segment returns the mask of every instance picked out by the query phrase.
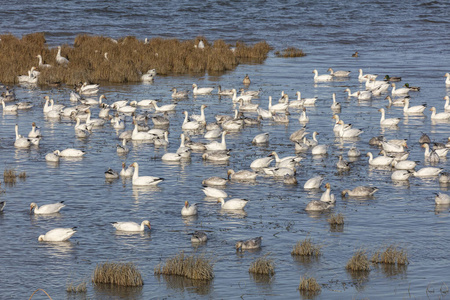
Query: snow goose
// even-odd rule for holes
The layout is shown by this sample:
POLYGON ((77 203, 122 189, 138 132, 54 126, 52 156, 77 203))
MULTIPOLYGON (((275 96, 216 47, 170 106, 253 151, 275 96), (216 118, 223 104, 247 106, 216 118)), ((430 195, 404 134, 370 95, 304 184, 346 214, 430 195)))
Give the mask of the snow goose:
POLYGON ((62 203, 65 201, 61 201, 56 203, 51 204, 47 204, 43 205, 40 207, 34 202, 33 201, 30 205, 30 213, 34 210, 34 214, 49 214, 58 213, 65 205, 62 203))
POLYGON ((417 165, 416 162, 409 160, 400 161, 394 160, 393 163, 394 168, 398 170, 413 170, 416 166, 417 165))
POLYGON ((70 61, 66 58, 62 56, 61 55, 61 46, 58 46, 58 51, 56 56, 56 60, 59 65, 67 65, 69 62, 70 61))
POLYGON ((219 95, 228 96, 232 96, 234 93, 232 89, 222 89, 221 85, 219 85, 218 88, 218 93, 219 95))
POLYGON ((17 148, 27 148, 31 146, 31 142, 30 139, 23 137, 20 134, 19 136, 18 128, 18 124, 16 124, 15 127, 15 133, 16 137, 15 139, 14 146, 17 148))
POLYGON ((214 141, 210 143, 205 145, 206 149, 207 150, 214 151, 221 150, 225 150, 227 149, 226 145, 225 136, 227 133, 226 131, 223 131, 222 136, 222 141, 220 142, 214 141))
POLYGON ((155 135, 147 132, 138 131, 138 126, 136 121, 134 121, 134 126, 135 124, 133 131, 132 130, 131 140, 136 141, 153 141, 156 137, 155 135))
POLYGON ((34 105, 33 106, 32 102, 20 102, 16 104, 18 109, 19 110, 23 110, 32 108, 34 105))
POLYGON ((390 118, 386 119, 385 116, 385 112, 384 108, 381 108, 377 111, 381 112, 381 116, 380 123, 381 126, 395 126, 402 120, 399 118, 390 118))
POLYGON ((322 194, 320 200, 322 202, 330 203, 331 204, 335 203, 336 199, 334 194, 331 194, 331 187, 330 183, 326 183, 325 185, 326 191, 323 193, 322 194))
POLYGON ((257 249, 261 248, 261 245, 262 237, 257 237, 245 241, 239 240, 241 241, 236 242, 235 247, 237 251, 240 250, 246 250, 257 249))
POLYGON ((443 170, 442 168, 430 167, 425 167, 423 168, 422 168, 417 171, 413 172, 413 175, 416 177, 431 177, 438 176, 443 170))
POLYGON ((331 81, 333 80, 333 76, 328 74, 318 75, 318 72, 315 68, 312 73, 314 73, 314 82, 326 82, 331 81))
POLYGON ((450 119, 450 112, 444 112, 436 113, 436 108, 431 106, 430 111, 432 111, 431 118, 433 120, 446 120, 450 119))
POLYGON ((104 100, 107 100, 106 96, 102 94, 103 95, 100 95, 98 100, 94 98, 89 98, 82 100, 80 100, 81 103, 87 105, 97 105, 102 104, 103 99, 104 100))
POLYGON ((137 162, 135 162, 130 165, 130 167, 134 167, 134 171, 132 179, 132 184, 135 186, 148 186, 155 185, 163 181, 165 179, 163 178, 156 177, 150 176, 139 176, 139 166, 137 162))
POLYGON ((186 147, 185 143, 186 139, 186 135, 183 133, 181 134, 180 135, 180 144, 179 148, 178 148, 176 153, 183 157, 184 158, 190 158, 190 148, 188 147, 186 147))
POLYGON ((362 101, 369 100, 372 98, 372 92, 368 91, 358 91, 357 94, 357 99, 359 100, 364 100, 362 101))
POLYGON ((408 170, 395 170, 391 175, 391 179, 394 181, 405 181, 409 179, 413 174, 414 173, 408 170))
POLYGON ((445 100, 444 110, 447 112, 450 112, 450 98, 449 96, 445 96, 443 99, 445 100))
MULTIPOLYGON (((278 103, 274 105, 272 105, 272 98, 273 97, 269 96, 269 103, 268 108, 271 113, 276 112, 283 111, 287 111, 288 107, 289 107, 288 102, 288 101, 285 103, 278 103)), ((283 96, 286 97, 287 95, 283 96)))
POLYGON ((217 203, 221 203, 221 208, 225 210, 242 210, 247 204, 249 200, 246 199, 234 198, 227 201, 224 200, 224 198, 218 198, 217 203))
POLYGON ((284 167, 267 167, 269 168, 264 168, 262 169, 264 173, 264 174, 269 175, 274 177, 279 178, 287 176, 294 176, 296 173, 295 166, 294 168, 284 167))
POLYGON ((446 194, 442 193, 437 193, 435 197, 435 201, 436 205, 449 205, 450 203, 450 196, 446 194))
POLYGON ((347 154, 349 158, 350 157, 357 157, 361 156, 360 150, 355 147, 357 146, 353 145, 349 150, 347 154))
POLYGON ((315 131, 314 131, 312 135, 312 139, 307 139, 305 136, 303 139, 303 143, 307 145, 308 147, 312 147, 318 145, 317 135, 319 135, 319 133, 315 131))
POLYGON ((312 155, 326 155, 327 153, 327 151, 328 145, 317 145, 313 147, 311 151, 312 153, 312 155))
POLYGON ((210 187, 206 187, 202 189, 205 194, 207 197, 216 198, 227 198, 228 196, 228 194, 224 191, 216 188, 210 187))
POLYGON ((62 242, 66 241, 76 233, 77 232, 73 229, 77 228, 75 227, 71 228, 56 228, 49 231, 45 234, 38 237, 38 241, 53 242, 62 242))
POLYGON ((281 123, 289 123, 289 114, 286 110, 285 114, 273 114, 272 118, 274 122, 281 123))
POLYGON ((85 156, 85 151, 80 150, 71 148, 67 148, 59 152, 59 156, 62 157, 82 157, 84 154, 85 156))
POLYGON ((165 153, 161 158, 162 161, 167 162, 180 162, 183 158, 181 154, 182 153, 165 153))
POLYGON ((189 112, 185 111, 183 113, 185 116, 185 118, 182 125, 182 130, 188 130, 193 131, 198 130, 202 128, 202 124, 196 121, 188 121, 188 113, 189 112))
POLYGON ((352 190, 346 189, 341 192, 341 196, 344 197, 347 195, 351 197, 365 197, 372 196, 377 190, 378 192, 378 188, 369 186, 358 186, 352 190))
POLYGON ((259 104, 251 103, 246 103, 245 105, 242 99, 239 99, 238 104, 239 102, 239 111, 246 112, 253 111, 257 111, 259 104))
POLYGON ((113 222, 111 223, 114 228, 119 231, 134 232, 142 232, 145 230, 145 226, 147 226, 151 231, 151 226, 150 221, 146 220, 140 224, 133 222, 113 222))
POLYGON ((446 172, 443 172, 440 174, 439 181, 441 184, 446 184, 450 183, 450 174, 446 172))
POLYGON ((307 205, 305 209, 305 211, 323 211, 333 207, 333 204, 329 204, 329 203, 316 200, 311 200, 307 205))
POLYGON ((155 126, 166 126, 170 125, 170 121, 167 116, 167 113, 163 113, 165 114, 161 116, 162 115, 154 116, 152 117, 152 121, 155 126))
POLYGON ((188 201, 185 201, 185 205, 183 207, 181 211, 181 215, 184 216, 192 216, 197 215, 198 211, 197 209, 197 205, 196 203, 191 205, 190 206, 188 201))
POLYGON ((156 100, 152 100, 151 102, 153 105, 155 109, 155 111, 160 112, 167 112, 174 111, 177 105, 178 104, 172 104, 164 105, 159 107, 156 102, 156 100))
POLYGON ((255 169, 267 168, 274 159, 272 154, 269 154, 269 156, 256 159, 250 164, 250 168, 255 169))
POLYGON ((86 120, 86 124, 88 125, 92 125, 94 127, 100 127, 104 125, 105 124, 105 120, 99 119, 91 119, 91 112, 89 108, 86 112, 87 112, 88 116, 86 120))
POLYGON ((168 131, 164 131, 164 136, 162 138, 158 136, 154 139, 154 142, 155 146, 167 146, 169 144, 168 135, 168 131))
POLYGON ((353 93, 352 94, 350 88, 347 88, 343 91, 348 93, 348 97, 358 97, 358 91, 353 93))
POLYGON ((349 77, 351 72, 352 71, 346 71, 342 70, 334 71, 331 67, 326 71, 330 72, 330 75, 336 77, 349 77))
POLYGON ((136 101, 132 101, 131 100, 130 105, 125 105, 117 108, 117 111, 122 113, 129 114, 134 113, 137 109, 137 103, 136 101))
POLYGON ((392 86, 392 90, 391 92, 392 96, 407 96, 409 93, 410 89, 408 88, 401 88, 397 89, 395 83, 392 83, 391 86, 392 86))
POLYGON ((381 144, 383 149, 385 152, 404 153, 405 151, 405 146, 407 149, 407 145, 406 141, 400 144, 392 143, 383 141, 381 144))
POLYGON ((194 243, 203 243, 207 241, 207 236, 205 232, 201 231, 194 231, 196 232, 192 233, 191 242, 194 243))
POLYGON ((29 138, 34 138, 41 137, 41 132, 39 127, 37 127, 35 122, 32 122, 32 128, 28 135, 29 138))
POLYGON ((59 162, 60 155, 59 157, 59 155, 60 151, 58 150, 54 150, 56 151, 51 152, 47 154, 46 153, 45 160, 48 162, 57 162, 55 163, 59 162))
POLYGON ((126 169, 126 165, 124 161, 122 164, 122 169, 119 174, 122 177, 127 177, 125 178, 132 177, 134 172, 133 166, 132 168, 131 166, 127 168, 126 169))
POLYGON ((200 115, 194 115, 194 114, 190 116, 190 118, 191 120, 199 122, 203 124, 206 124, 206 119, 204 111, 205 108, 207 108, 207 105, 202 104, 200 108, 200 115))
POLYGON ((319 175, 314 177, 313 177, 307 180, 304 185, 304 189, 319 189, 324 179, 325 178, 321 175, 319 175))
POLYGON ((15 105, 6 105, 3 99, 0 101, 2 102, 3 112, 16 112, 18 109, 18 105, 14 104, 15 105))
POLYGON ((314 106, 316 101, 319 99, 317 97, 307 98, 301 98, 301 92, 299 91, 296 92, 297 97, 297 101, 301 101, 302 102, 302 106, 314 106))
MULTIPOLYGON (((266 110, 260 107, 258 107, 257 111, 258 115, 262 117, 264 119, 272 119, 272 113, 268 110, 266 110)), ((271 97, 270 95, 269 97, 271 97)))
POLYGON ((379 156, 374 158, 372 153, 368 151, 367 155, 369 158, 369 165, 374 166, 390 166, 394 160, 395 159, 387 156, 379 156))
POLYGON ((335 124, 333 128, 333 132, 339 134, 339 133, 342 127, 345 130, 349 129, 353 126, 350 124, 345 124, 345 122, 342 126, 340 123, 340 120, 339 115, 335 114, 334 114, 332 118, 333 119, 335 120, 335 124))
POLYGON ((236 89, 232 89, 233 92, 232 97, 232 102, 235 103, 240 102, 238 101, 242 99, 243 102, 250 102, 253 97, 249 95, 241 95, 237 96, 237 92, 236 89))
MULTIPOLYGON (((241 119, 240 119, 234 118, 236 119, 228 120, 222 123, 222 127, 224 130, 231 131, 237 131, 241 130, 244 126, 245 122, 241 119)), ((237 110, 236 111, 237 113, 237 110)))
POLYGON ((40 54, 36 56, 39 60, 39 62, 38 67, 41 68, 48 68, 53 67, 49 64, 45 64, 43 63, 43 59, 41 55, 40 54))
POLYGON ((205 153, 202 155, 202 159, 205 160, 217 162, 228 162, 230 158, 230 156, 229 151, 213 151, 215 152, 205 153))
POLYGON ((238 181, 253 181, 256 179, 257 175, 257 173, 252 171, 246 170, 242 170, 235 172, 234 170, 230 169, 227 171, 227 175, 229 180, 238 181))
POLYGON ((348 162, 343 159, 342 155, 339 155, 339 159, 336 165, 339 170, 350 170, 350 166, 348 162))
POLYGON ((255 136, 252 141, 252 144, 257 144, 255 145, 261 144, 265 144, 269 142, 269 134, 267 131, 266 133, 262 133, 255 136))
POLYGON ((304 124, 309 122, 309 118, 306 113, 306 108, 303 107, 302 112, 298 120, 299 120, 300 123, 304 124))
POLYGON ((339 133, 339 137, 344 138, 355 138, 362 134, 364 131, 360 129, 355 128, 351 128, 345 129, 344 122, 343 120, 340 120, 339 123, 341 125, 339 133))
POLYGON ((425 143, 423 143, 421 147, 425 148, 425 152, 424 154, 425 158, 430 158, 432 154, 433 150, 439 157, 446 157, 447 154, 450 149, 449 148, 433 149, 431 152, 430 149, 429 144, 425 143))
POLYGON ((426 108, 427 104, 424 104, 410 107, 409 104, 409 98, 405 98, 405 102, 403 110, 405 114, 421 114, 426 108))
POLYGON ((214 88, 210 87, 198 88, 197 84, 194 83, 192 86, 193 90, 193 95, 202 95, 211 94, 214 88))
POLYGON ((228 179, 223 178, 215 176, 208 178, 202 181, 202 185, 207 186, 226 186, 227 182, 228 184, 228 179))
POLYGON ((155 69, 150 69, 152 70, 147 71, 147 73, 141 75, 141 81, 144 82, 148 83, 153 82, 153 81, 155 77, 156 73, 155 69))
POLYGON ((341 108, 341 104, 338 102, 336 102, 336 94, 334 93, 333 92, 332 97, 333 102, 330 108, 334 111, 336 111, 340 112, 341 108))
POLYGON ((81 124, 81 120, 78 116, 76 119, 76 123, 74 127, 75 130, 82 130, 91 131, 93 127, 93 125, 91 124, 81 124))
POLYGON ((245 96, 258 97, 262 90, 261 88, 258 90, 257 91, 253 90, 249 90, 245 91, 244 88, 241 88, 240 90, 239 88, 240 94, 241 92, 240 96, 245 96))
POLYGON ((399 98, 393 99, 388 95, 385 99, 389 101, 389 106, 393 105, 396 106, 401 106, 403 107, 405 103, 405 98, 409 98, 409 96, 403 98, 399 98))
POLYGON ((250 125, 248 126, 256 125, 260 125, 261 123, 262 118, 259 114, 256 118, 247 117, 247 116, 242 117, 243 122, 244 120, 245 125, 250 125))
POLYGON ((359 69, 359 74, 358 78, 360 82, 366 82, 367 80, 371 80, 371 79, 375 80, 376 79, 378 75, 370 74, 363 74, 363 70, 361 69, 359 69))

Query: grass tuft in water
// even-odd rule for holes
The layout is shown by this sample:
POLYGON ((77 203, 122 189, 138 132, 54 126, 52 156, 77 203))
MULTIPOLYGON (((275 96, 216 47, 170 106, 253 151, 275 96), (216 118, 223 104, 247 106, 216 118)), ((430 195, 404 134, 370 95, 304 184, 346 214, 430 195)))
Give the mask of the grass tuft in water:
POLYGON ((128 263, 106 262, 102 264, 97 264, 92 279, 93 283, 104 283, 122 286, 142 286, 143 282, 141 274, 134 264, 129 262, 128 263))
POLYGON ((321 289, 320 283, 319 285, 314 277, 310 277, 304 276, 300 278, 300 282, 298 288, 301 292, 305 292, 315 294, 313 293, 318 293, 322 290, 321 289))
POLYGON ((347 269, 351 271, 370 271, 370 263, 366 254, 365 250, 360 249, 356 251, 356 252, 352 257, 347 263, 346 268, 347 269))
POLYGON ((5 169, 3 175, 5 184, 14 184, 16 183, 16 179, 17 175, 15 170, 13 169, 5 169))
POLYGON ((278 57, 286 57, 284 58, 293 57, 301 57, 306 56, 306 53, 303 52, 303 50, 293 47, 289 47, 285 49, 284 49, 281 51, 276 51, 275 54, 278 57))
POLYGON ((87 282, 84 280, 79 283, 78 284, 73 282, 68 282, 66 286, 66 292, 69 293, 86 293, 87 291, 87 282))
POLYGON ((291 250, 291 255, 310 256, 312 256, 317 257, 321 255, 321 246, 317 245, 315 245, 311 242, 311 238, 306 238, 306 239, 302 241, 298 241, 296 245, 294 246, 292 252, 291 250))
POLYGON ((25 180, 27 176, 26 172, 24 170, 23 172, 19 173, 18 177, 23 180, 25 180))
POLYGON ((255 259, 251 264, 249 268, 249 272, 256 274, 260 274, 267 275, 271 276, 275 274, 275 264, 273 260, 274 259, 267 258, 268 254, 267 254, 262 257, 255 259))
POLYGON ((184 251, 182 251, 174 257, 167 259, 164 265, 159 264, 154 268, 154 273, 158 275, 177 275, 186 277, 191 279, 204 280, 210 280, 214 278, 212 258, 207 258, 204 254, 198 255, 194 254, 190 255, 185 255, 184 251))
POLYGON ((397 246, 393 245, 389 245, 384 249, 380 249, 374 253, 371 259, 372 264, 373 263, 383 264, 402 265, 406 265, 409 263, 406 250, 402 249, 399 249, 397 246))

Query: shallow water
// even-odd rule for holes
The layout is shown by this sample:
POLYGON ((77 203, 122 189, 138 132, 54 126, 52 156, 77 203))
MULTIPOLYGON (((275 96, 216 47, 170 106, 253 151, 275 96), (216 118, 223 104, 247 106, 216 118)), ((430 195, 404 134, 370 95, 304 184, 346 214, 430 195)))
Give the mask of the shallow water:
MULTIPOLYGON (((139 100, 153 98, 171 104, 170 88, 189 89, 194 82, 201 86, 241 87, 245 73, 253 79, 250 89, 263 89, 263 95, 254 102, 266 108, 269 95, 276 101, 283 89, 292 99, 298 89, 304 97, 319 96, 316 106, 306 108, 311 121, 307 125, 308 132, 319 131, 319 142, 329 144, 328 157, 314 158, 308 151, 297 171, 298 186, 285 186, 282 181, 260 175, 254 184, 230 183, 225 190, 230 196, 248 198, 250 202, 242 214, 222 212, 216 202, 203 196, 201 181, 211 176, 225 177, 228 169, 248 169, 251 161, 275 151, 281 156, 293 155, 295 150, 288 136, 302 126, 298 123, 299 110, 292 110, 288 126, 266 121, 259 127, 247 127, 240 132, 227 135, 227 147, 232 149, 229 165, 202 162, 201 154, 193 152, 191 162, 176 164, 163 163, 159 158, 166 152, 175 152, 179 145, 183 110, 198 114, 201 103, 209 106, 205 111, 208 121, 213 121, 215 114, 233 114, 230 98, 209 95, 180 101, 174 114, 170 114, 170 145, 166 148, 156 148, 151 144, 129 144, 131 151, 125 158, 116 154, 117 132, 108 124, 85 139, 75 139, 71 120, 51 122, 42 115, 43 96, 48 95, 64 105, 69 105, 69 87, 42 88, 14 87, 20 101, 35 101, 35 108, 13 115, 3 114, 0 118, 0 157, 4 167, 27 172, 28 177, 12 187, 3 185, 0 201, 8 201, 4 212, 0 213, 1 267, 0 299, 29 297, 36 288, 43 288, 54 298, 66 298, 65 283, 90 277, 97 263, 108 261, 133 261, 142 272, 145 285, 139 289, 113 289, 89 284, 87 294, 72 298, 116 299, 183 298, 304 298, 296 289, 302 275, 314 276, 323 287, 318 299, 371 298, 435 298, 446 293, 449 209, 434 207, 434 192, 449 190, 434 179, 411 178, 407 184, 392 183, 389 170, 370 169, 365 156, 354 162, 349 172, 338 172, 335 163, 354 144, 363 152, 378 153, 378 149, 368 145, 369 138, 382 134, 389 138, 407 138, 411 159, 419 162, 418 168, 425 165, 418 139, 424 131, 434 140, 442 143, 449 135, 449 124, 432 124, 429 109, 422 116, 404 116, 400 107, 387 108, 387 116, 403 118, 397 129, 380 129, 378 108, 388 105, 384 95, 366 103, 347 98, 344 89, 364 89, 357 79, 359 67, 368 73, 403 77, 403 82, 422 87, 420 92, 411 94, 411 105, 424 103, 443 111, 443 97, 450 94, 444 83, 443 74, 449 71, 448 40, 448 5, 438 1, 396 3, 376 1, 347 4, 285 1, 280 4, 261 2, 178 2, 174 3, 156 2, 151 5, 138 1, 127 7, 119 1, 80 1, 69 4, 60 0, 50 7, 45 1, 29 3, 11 1, 10 6, 0 5, 5 16, 0 20, 2 30, 18 35, 43 30, 50 45, 70 43, 79 32, 117 37, 133 35, 141 39, 154 36, 188 38, 203 35, 210 40, 221 38, 229 42, 266 40, 278 49, 292 45, 303 49, 309 56, 283 60, 272 55, 261 65, 241 65, 235 70, 219 76, 193 76, 157 77, 154 84, 102 85, 101 93, 106 95, 109 103, 122 99, 139 100), (206 285, 178 278, 159 278, 153 275, 154 266, 182 250, 215 256, 215 280, 206 285), (357 249, 364 247, 371 255, 375 249, 393 242, 408 250, 410 264, 405 268, 391 269, 375 266, 365 278, 353 276, 345 270, 345 264, 357 249), (321 195, 303 190, 304 181, 316 174, 323 174, 338 198, 334 211, 345 215, 343 232, 332 232, 326 220, 330 213, 312 214, 304 212, 305 204, 321 195), (164 177, 165 181, 151 189, 132 187, 130 180, 106 182, 103 173, 109 167, 119 171, 122 161, 139 163, 140 174, 164 177), (365 131, 359 140, 343 142, 334 138, 331 101, 333 91, 342 105, 341 119, 365 131), (39 148, 14 150, 14 124, 19 124, 20 134, 28 134, 33 120, 42 128, 44 137, 39 148), (323 255, 317 260, 305 262, 289 255, 293 245, 307 236, 323 246, 323 255), (271 279, 254 277, 247 272, 251 261, 268 253, 276 261, 276 275, 271 279), (70 242, 61 244, 39 243, 36 238, 53 227, 79 227, 70 242), (153 231, 135 235, 116 233, 110 222, 151 220, 153 231), (63 160, 56 166, 45 162, 45 153, 70 147, 85 150, 88 154, 81 160, 63 160), (317 68, 322 75, 328 67, 353 71, 349 80, 314 84, 312 70, 317 68), (358 185, 374 185, 380 189, 371 200, 340 199, 340 191, 358 185), (64 201, 66 205, 57 216, 30 216, 28 207, 32 201, 42 204, 64 201), (260 251, 235 253, 234 242, 263 235, 263 246, 260 251), (208 243, 197 248, 190 243, 189 233, 199 229, 209 232, 208 243), (180 212, 185 200, 199 205, 199 217, 182 219, 180 212), (253 147, 250 139, 262 132, 270 132, 270 145, 253 147), (355 59, 350 56, 356 49, 361 55, 355 59), (230 12, 232 18, 223 17, 223 11, 230 12)), ((449 171, 448 159, 437 165, 449 171)), ((200 136, 194 136, 195 140, 206 141, 200 136)), ((32 299, 45 299, 41 294, 32 299)))

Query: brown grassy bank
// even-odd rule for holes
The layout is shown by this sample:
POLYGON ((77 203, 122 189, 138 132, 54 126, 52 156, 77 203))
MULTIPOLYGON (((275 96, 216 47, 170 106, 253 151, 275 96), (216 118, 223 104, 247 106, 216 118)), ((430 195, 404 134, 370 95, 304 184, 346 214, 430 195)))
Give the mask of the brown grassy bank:
POLYGON ((56 62, 57 47, 53 48, 48 47, 43 33, 26 34, 20 39, 10 34, 0 35, 0 67, 2 71, 0 75, 0 83, 18 83, 17 76, 26 74, 33 66, 38 67, 39 60, 36 55, 41 54, 44 63, 53 66, 49 68, 37 68, 41 72, 38 82, 43 85, 58 82, 72 85, 81 81, 96 82, 104 81, 117 83, 132 82, 140 82, 141 75, 152 69, 156 69, 160 75, 210 72, 221 72, 234 69, 238 64, 250 60, 261 63, 265 60, 271 48, 266 42, 260 42, 250 46, 241 42, 231 45, 219 40, 210 43, 203 37, 198 37, 193 40, 186 40, 154 38, 146 42, 131 36, 121 38, 116 41, 104 36, 96 36, 80 35, 76 37, 73 46, 61 45, 61 55, 67 58, 70 63, 66 66, 59 66, 56 62), (199 49, 195 46, 202 39, 205 46, 204 49, 199 49))

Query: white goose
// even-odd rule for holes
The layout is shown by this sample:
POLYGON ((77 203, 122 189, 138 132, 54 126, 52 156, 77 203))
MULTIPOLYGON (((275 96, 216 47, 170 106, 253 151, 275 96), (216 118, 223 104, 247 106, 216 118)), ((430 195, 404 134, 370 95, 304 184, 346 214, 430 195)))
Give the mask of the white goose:
POLYGON ((122 177, 132 177, 134 172, 134 171, 133 167, 126 168, 126 165, 124 161, 122 164, 122 169, 119 174, 122 177))
POLYGON ((3 112, 16 112, 18 109, 18 105, 14 104, 15 105, 6 105, 3 99, 3 98, 1 99, 3 110, 3 112))
POLYGON ((305 124, 303 123, 307 123, 309 122, 309 118, 306 113, 306 109, 304 107, 302 111, 302 112, 298 120, 300 121, 298 122, 305 124))
POLYGON ((227 182, 228 184, 228 179, 223 178, 215 176, 208 178, 202 181, 202 185, 207 186, 226 186, 227 182))
MULTIPOLYGON (((405 103, 405 98, 407 97, 401 98, 392 99, 389 95, 384 99, 388 100, 389 104, 390 107, 392 105, 397 106, 401 106, 403 107, 405 103)), ((408 96, 407 96, 408 98, 410 97, 408 96)))
POLYGON ((210 143, 205 145, 206 149, 212 151, 222 150, 226 150, 227 149, 226 145, 225 136, 227 133, 227 131, 223 131, 222 136, 222 141, 220 142, 214 141, 210 143))
POLYGON ((41 235, 38 237, 38 241, 53 242, 62 242, 66 241, 76 233, 75 228, 76 227, 72 228, 56 228, 49 231, 44 235, 41 235))
POLYGON ((193 90, 193 95, 202 95, 211 94, 214 88, 210 87, 198 88, 197 84, 194 83, 192 86, 193 90))
POLYGON ((56 60, 59 65, 67 65, 69 62, 70 61, 66 58, 62 56, 61 55, 61 46, 58 46, 58 51, 56 56, 56 60))
POLYGON ((446 86, 450 85, 450 73, 447 73, 443 76, 446 77, 445 84, 446 86))
POLYGON ((247 204, 249 200, 245 199, 235 198, 229 200, 225 202, 224 198, 219 198, 217 201, 217 203, 221 203, 221 208, 225 210, 242 210, 247 204))
POLYGON ((374 158, 372 153, 368 151, 367 156, 369 156, 369 165, 374 166, 390 166, 394 160, 393 156, 392 158, 387 156, 379 156, 374 158))
POLYGON ((237 92, 236 89, 232 89, 233 94, 232 97, 232 102, 235 103, 239 102, 239 100, 243 99, 243 102, 250 102, 253 97, 250 95, 242 95, 237 96, 237 92))
POLYGON ((59 162, 60 157, 59 155, 60 151, 58 150, 54 150, 56 151, 51 152, 47 154, 46 153, 45 160, 48 162, 57 162, 55 163, 59 162))
POLYGON ((156 102, 156 100, 152 100, 151 104, 152 103, 155 109, 155 111, 160 112, 167 112, 174 111, 177 105, 178 104, 172 104, 164 105, 159 107, 156 102))
MULTIPOLYGON (((269 103, 268 108, 271 113, 276 112, 283 111, 287 111, 289 106, 289 101, 288 101, 284 103, 278 103, 274 105, 272 105, 272 98, 273 97, 269 96, 269 103)), ((287 95, 283 96, 286 97, 287 95)))
POLYGON ((18 132, 18 124, 16 124, 15 127, 15 132, 16 138, 14 144, 15 147, 18 148, 27 148, 31 146, 31 142, 30 139, 22 137, 18 132))
POLYGON ((51 204, 47 204, 43 205, 40 207, 34 202, 33 201, 30 205, 30 213, 34 210, 34 214, 49 214, 58 213, 65 205, 62 203, 65 201, 61 201, 56 203, 51 204))
POLYGON ((312 73, 314 73, 314 82, 326 82, 331 81, 333 80, 333 76, 328 74, 318 75, 318 72, 315 68, 312 73))
POLYGON ((319 175, 314 177, 313 177, 307 180, 304 185, 304 189, 319 189, 324 179, 325 178, 321 175, 319 175))
POLYGON ((184 130, 189 130, 193 131, 198 130, 202 128, 202 124, 196 121, 189 121, 188 118, 188 113, 189 112, 185 111, 183 113, 185 116, 184 123, 183 121, 182 128, 184 130))
POLYGON ((112 226, 118 230, 118 231, 135 232, 142 232, 145 230, 145 226, 147 226, 151 231, 151 226, 150 221, 146 220, 145 220, 140 224, 133 222, 112 222, 112 226))
POLYGON ((190 116, 190 119, 201 123, 204 124, 206 124, 206 119, 205 115, 204 110, 207 106, 207 105, 202 104, 200 108, 200 115, 194 115, 194 114, 190 116))
POLYGON ((392 86, 392 90, 391 92, 392 96, 407 96, 409 93, 410 89, 405 87, 406 88, 401 88, 397 89, 395 83, 392 83, 391 86, 392 86))
POLYGON ((444 112, 436 113, 436 108, 431 106, 430 111, 432 111, 431 118, 433 120, 446 120, 450 119, 450 112, 444 112))
POLYGON ((333 111, 336 110, 340 111, 341 109, 341 104, 338 102, 336 102, 336 95, 334 92, 332 95, 333 104, 332 102, 331 108, 333 111))
POLYGON ((156 177, 150 176, 139 176, 139 167, 138 163, 135 162, 130 165, 130 167, 134 167, 134 173, 132 179, 132 184, 136 186, 148 186, 155 185, 159 183, 165 179, 163 178, 156 177))
POLYGON ((231 169, 227 171, 228 178, 229 180, 240 181, 253 181, 256 179, 257 175, 257 173, 252 171, 246 170, 242 170, 235 172, 235 171, 231 169))
POLYGON ((388 142, 383 141, 381 144, 383 149, 386 152, 400 153, 404 153, 406 151, 407 145, 406 141, 405 141, 400 144, 388 142))
POLYGON ((386 119, 385 116, 385 112, 384 108, 381 108, 377 111, 381 112, 381 116, 380 123, 381 126, 395 126, 402 120, 399 118, 390 118, 386 119))
POLYGON ((442 168, 430 167, 425 167, 423 168, 422 168, 417 171, 413 172, 413 175, 416 177, 431 177, 438 176, 443 170, 442 168))
POLYGON ((274 159, 272 158, 272 154, 269 155, 269 156, 261 158, 256 159, 250 164, 250 168, 255 169, 265 168, 269 166, 270 164, 274 159))
POLYGON ((435 197, 435 203, 438 205, 449 205, 450 203, 450 196, 446 194, 442 193, 437 193, 435 197))
POLYGON ((86 120, 86 124, 88 125, 92 125, 94 127, 100 127, 104 125, 105 124, 105 120, 99 119, 91 119, 91 112, 89 108, 86 112, 87 112, 88 116, 86 120))
POLYGON ((255 136, 252 141, 252 144, 257 144, 255 145, 261 144, 265 144, 269 142, 269 134, 267 131, 266 133, 262 133, 255 136))
POLYGON ((348 97, 358 97, 358 91, 353 93, 352 94, 350 88, 347 88, 343 91, 348 93, 348 97))
POLYGON ((228 196, 228 194, 224 191, 216 188, 210 187, 206 187, 202 189, 205 194, 207 197, 216 198, 227 198, 228 196))
POLYGON ((39 65, 38 63, 39 68, 48 68, 53 67, 49 64, 44 64, 43 61, 42 57, 40 54, 36 56, 39 60, 39 65))
POLYGON ((325 186, 326 190, 321 196, 320 201, 330 203, 335 203, 336 199, 334 194, 331 194, 331 185, 328 183, 327 182, 325 186))
POLYGON ((427 104, 419 105, 410 107, 409 104, 409 98, 405 98, 405 102, 403 110, 405 114, 419 114, 423 113, 423 112, 426 108, 427 104))
POLYGON ((147 132, 142 132, 138 131, 138 125, 136 121, 133 121, 134 125, 135 125, 131 135, 131 140, 136 141, 150 141, 155 139, 155 135, 147 132))
POLYGON ((296 92, 297 97, 297 101, 301 101, 302 102, 302 106, 314 106, 316 101, 319 99, 316 97, 305 98, 301 98, 301 92, 299 91, 296 92))
POLYGON ((188 204, 190 203, 186 200, 184 205, 181 211, 181 215, 184 216, 192 216, 197 215, 198 211, 197 208, 197 204, 195 203, 191 205, 188 204))
POLYGON ((443 99, 445 100, 444 110, 447 112, 450 112, 450 98, 449 96, 445 96, 443 99))
POLYGON ((71 148, 68 148, 61 151, 59 151, 59 156, 62 157, 82 157, 84 154, 85 156, 85 151, 80 150, 71 148))
POLYGON ((369 100, 372 98, 372 92, 370 91, 359 91, 358 90, 357 95, 358 100, 364 100, 362 101, 369 100))
POLYGON ((440 157, 446 157, 447 154, 450 149, 445 147, 446 148, 435 149, 434 148, 432 152, 431 150, 430 152, 430 148, 428 143, 423 143, 421 147, 425 148, 425 152, 424 154, 425 158, 430 158, 430 157, 433 151, 438 155, 440 157))
POLYGON ((331 77, 332 76, 339 77, 349 77, 351 72, 352 71, 346 71, 342 70, 334 71, 331 67, 326 71, 330 72, 331 77))
POLYGON ((88 98, 84 100, 80 100, 80 102, 86 105, 95 105, 102 104, 103 99, 104 100, 107 100, 106 96, 102 94, 103 95, 100 95, 98 100, 97 100, 94 98, 88 98))
POLYGON ((378 192, 378 188, 369 186, 358 186, 352 190, 346 189, 341 192, 341 196, 344 197, 347 195, 351 197, 365 197, 372 196, 377 190, 378 192))
POLYGON ((378 75, 370 74, 363 74, 363 70, 361 69, 359 69, 359 74, 358 78, 360 82, 366 82, 368 80, 374 80, 376 79, 378 75))
POLYGON ((332 119, 336 120, 333 128, 333 132, 337 133, 338 135, 340 132, 342 127, 345 130, 352 128, 352 125, 350 124, 345 124, 345 123, 342 125, 341 126, 340 119, 339 115, 335 114, 336 115, 333 115, 332 119))
POLYGON ((408 170, 395 170, 391 175, 391 179, 394 181, 405 181, 409 179, 413 174, 414 173, 408 170))
POLYGON ((339 137, 344 138, 355 138, 362 134, 365 131, 355 128, 351 128, 345 129, 344 122, 343 120, 340 120, 339 123, 341 125, 339 133, 339 137))
POLYGON ((35 122, 32 122, 32 128, 28 135, 29 138, 36 138, 41 137, 41 132, 39 127, 37 127, 35 122))

